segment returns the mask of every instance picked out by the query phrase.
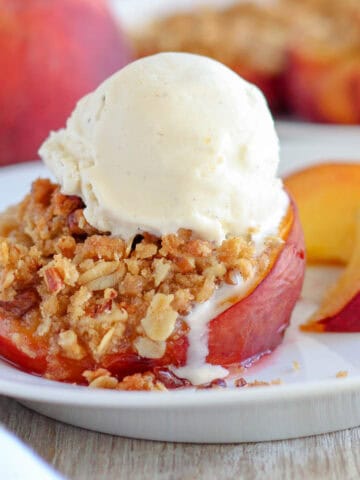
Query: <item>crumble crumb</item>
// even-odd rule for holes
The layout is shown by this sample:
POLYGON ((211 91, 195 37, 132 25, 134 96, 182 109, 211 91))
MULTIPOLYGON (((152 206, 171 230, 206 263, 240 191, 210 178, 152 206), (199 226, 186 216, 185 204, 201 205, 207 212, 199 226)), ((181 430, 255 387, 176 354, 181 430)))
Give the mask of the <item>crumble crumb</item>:
POLYGON ((58 339, 58 343, 63 351, 64 355, 68 358, 78 360, 82 359, 85 355, 84 349, 79 345, 78 340, 77 334, 72 330, 68 330, 60 333, 58 339))
POLYGON ((267 381, 255 380, 251 382, 247 382, 245 378, 241 377, 234 382, 235 387, 239 388, 246 387, 251 387, 249 388, 255 387, 266 386, 279 385, 283 384, 283 380, 279 378, 269 381, 271 382, 267 381))
POLYGON ((246 387, 248 384, 246 380, 242 377, 237 379, 236 379, 234 383, 234 386, 237 388, 246 387))
POLYGON ((101 368, 94 371, 86 371, 82 374, 87 381, 90 388, 98 388, 120 390, 131 390, 162 391, 166 391, 167 389, 163 383, 159 380, 156 377, 152 372, 138 373, 124 377, 122 381, 120 381, 116 378, 107 370, 103 368, 101 368))
POLYGON ((344 378, 348 377, 348 371, 341 370, 336 373, 336 378, 344 378))
POLYGON ((292 369, 295 371, 299 371, 301 368, 301 366, 299 362, 297 361, 293 361, 292 364, 292 369))
POLYGON ((248 383, 249 388, 250 387, 267 386, 275 385, 279 385, 283 384, 283 383, 282 379, 278 378, 276 379, 269 381, 271 382, 266 381, 262 381, 256 380, 252 382, 248 383))
POLYGON ((167 295, 160 293, 154 295, 146 312, 146 316, 141 320, 141 324, 147 336, 154 341, 164 341, 170 336, 173 331, 177 317, 177 312, 170 306, 174 298, 174 294, 167 295))

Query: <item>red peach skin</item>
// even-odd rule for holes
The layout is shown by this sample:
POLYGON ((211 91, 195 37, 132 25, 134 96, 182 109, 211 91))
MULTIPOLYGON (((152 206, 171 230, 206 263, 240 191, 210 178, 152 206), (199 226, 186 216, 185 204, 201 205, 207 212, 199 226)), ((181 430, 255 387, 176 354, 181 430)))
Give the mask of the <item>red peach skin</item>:
POLYGON ((281 343, 285 331, 289 323, 290 317, 302 287, 305 267, 304 238, 296 207, 294 207, 294 218, 292 226, 283 248, 270 271, 253 292, 220 315, 210 323, 209 344, 209 354, 207 358, 208 363, 227 365, 243 363, 268 353, 281 343))
POLYGON ((62 127, 79 99, 94 89, 104 80, 131 60, 131 53, 125 37, 112 17, 105 0, 0 0, 0 77, 1 81, 0 98, 0 166, 2 165, 37 159, 38 149, 51 130, 62 127))
MULTIPOLYGON (((345 305, 341 311, 330 317, 325 318, 318 321, 318 329, 314 329, 315 331, 336 332, 360 332, 360 293, 358 293, 345 305)), ((308 330, 311 331, 311 328, 306 328, 306 324, 304 330, 308 330)))

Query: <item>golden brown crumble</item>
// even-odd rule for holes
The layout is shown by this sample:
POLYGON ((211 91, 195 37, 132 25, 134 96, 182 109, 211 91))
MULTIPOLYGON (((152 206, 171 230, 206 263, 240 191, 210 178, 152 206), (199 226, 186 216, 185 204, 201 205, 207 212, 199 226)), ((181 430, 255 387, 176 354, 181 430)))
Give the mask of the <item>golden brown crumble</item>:
POLYGON ((167 390, 164 384, 158 380, 156 378, 154 374, 150 372, 135 374, 125 377, 120 381, 113 377, 109 371, 105 369, 99 369, 95 371, 85 371, 84 376, 88 382, 89 386, 93 388, 100 388, 122 390, 128 390, 132 391, 136 390, 155 391, 165 391, 167 390))
MULTIPOLYGON (((206 302, 221 283, 234 283, 234 275, 242 275, 245 279, 266 269, 275 247, 270 243, 258 259, 249 234, 244 238, 229 238, 218 247, 209 242, 194 238, 191 231, 185 230, 158 238, 146 233, 127 242, 95 230, 86 222, 83 211, 84 206, 80 198, 61 195, 59 186, 42 179, 34 182, 31 193, 17 206, 0 215, 0 312, 18 317, 25 323, 37 320, 36 337, 49 339, 51 355, 61 354, 65 358, 77 360, 90 357, 97 365, 111 354, 135 354, 149 360, 163 358, 170 346, 187 335, 188 329, 184 316, 191 310, 195 302, 206 302)), ((125 389, 163 389, 149 373, 129 376, 116 385, 111 375, 102 371, 102 375, 94 377, 87 371, 85 377, 91 386, 125 389)))
POLYGON ((248 387, 253 388, 253 387, 270 386, 282 385, 283 384, 283 380, 279 378, 274 379, 270 381, 255 380, 251 382, 247 382, 243 377, 240 378, 235 380, 234 385, 238 388, 248 387))

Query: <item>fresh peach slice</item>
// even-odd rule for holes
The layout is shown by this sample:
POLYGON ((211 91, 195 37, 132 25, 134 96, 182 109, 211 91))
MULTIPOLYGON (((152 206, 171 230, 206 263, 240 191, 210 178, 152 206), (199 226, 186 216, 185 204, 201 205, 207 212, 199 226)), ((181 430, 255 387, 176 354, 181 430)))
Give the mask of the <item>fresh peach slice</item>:
POLYGON ((355 224, 356 212, 360 207, 360 163, 326 163, 305 169, 286 178, 284 184, 297 203, 304 231, 308 262, 328 262, 349 263, 355 244, 355 224))
POLYGON ((326 294, 320 307, 310 319, 308 324, 301 327, 305 330, 315 331, 360 332, 360 213, 357 219, 357 231, 355 248, 349 263, 347 267, 335 285, 326 294))
POLYGON ((302 328, 311 331, 336 331, 348 332, 360 331, 360 164, 323 164, 306 169, 287 178, 284 183, 297 202, 305 234, 305 240, 309 261, 337 261, 347 264, 346 269, 337 282, 326 294, 319 309, 302 328))

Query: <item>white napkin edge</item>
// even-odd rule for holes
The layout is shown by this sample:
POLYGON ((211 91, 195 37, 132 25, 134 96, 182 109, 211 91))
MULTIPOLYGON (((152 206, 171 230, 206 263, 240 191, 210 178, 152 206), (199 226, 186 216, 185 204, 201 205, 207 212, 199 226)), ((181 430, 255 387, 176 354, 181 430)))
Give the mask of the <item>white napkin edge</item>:
POLYGON ((0 424, 0 478, 3 480, 31 480, 66 480, 56 472, 43 460, 28 447, 12 434, 6 430, 0 424))

